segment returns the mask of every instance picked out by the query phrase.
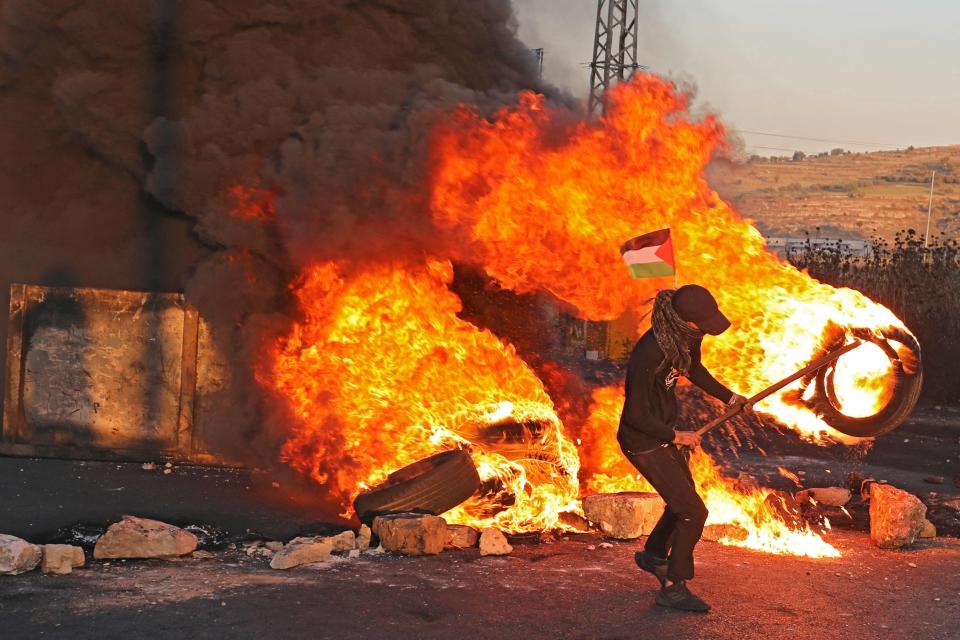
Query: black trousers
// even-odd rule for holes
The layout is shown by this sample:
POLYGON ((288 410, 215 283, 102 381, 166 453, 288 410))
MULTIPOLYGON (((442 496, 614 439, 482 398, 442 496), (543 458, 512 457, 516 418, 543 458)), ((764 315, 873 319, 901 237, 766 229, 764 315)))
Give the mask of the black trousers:
POLYGON ((647 540, 646 549, 651 554, 668 559, 668 578, 673 581, 693 579, 694 573, 693 549, 701 537, 708 512, 702 500, 697 493, 687 460, 678 448, 672 444, 646 453, 624 452, 629 460, 657 491, 666 503, 666 509, 647 540))

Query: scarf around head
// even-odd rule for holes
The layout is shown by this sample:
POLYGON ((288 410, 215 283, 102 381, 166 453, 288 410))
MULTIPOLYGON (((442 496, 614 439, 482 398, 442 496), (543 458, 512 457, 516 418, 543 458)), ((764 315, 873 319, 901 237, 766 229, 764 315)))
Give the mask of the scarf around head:
POLYGON ((691 348, 704 337, 704 333, 698 329, 689 326, 677 313, 672 304, 672 299, 676 290, 668 289, 658 293, 655 298, 652 314, 652 328, 658 345, 664 353, 664 360, 658 370, 662 370, 664 366, 668 365, 675 369, 682 375, 687 376, 691 365, 691 348))

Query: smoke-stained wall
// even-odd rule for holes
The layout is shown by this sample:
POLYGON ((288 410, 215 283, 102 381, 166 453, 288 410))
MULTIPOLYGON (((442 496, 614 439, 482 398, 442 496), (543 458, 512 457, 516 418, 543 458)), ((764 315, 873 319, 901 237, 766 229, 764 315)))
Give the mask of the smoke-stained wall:
POLYGON ((424 205, 426 134, 434 113, 466 100, 486 108, 515 100, 516 90, 536 85, 533 59, 516 37, 509 0, 253 1, 161 0, 121 2, 62 0, 0 0, 0 206, 5 224, 0 239, 0 303, 5 307, 10 282, 152 290, 183 290, 210 325, 220 352, 230 359, 232 382, 208 404, 211 444, 235 456, 255 450, 272 459, 275 439, 262 431, 264 418, 254 380, 258 355, 268 341, 284 332, 295 313, 286 297, 287 285, 304 264, 317 260, 360 255, 393 258, 430 252, 437 240, 424 205), (236 214, 244 197, 262 201, 254 216, 236 214))
POLYGON ((168 215, 140 188, 151 166, 142 141, 142 132, 158 112, 150 87, 155 75, 164 72, 165 63, 152 55, 146 16, 123 6, 107 11, 63 10, 74 2, 3 2, 0 6, 0 202, 4 225, 0 240, 0 288, 5 306, 10 281, 134 288, 176 288, 182 284, 187 267, 206 253, 190 233, 191 222, 168 215), (163 239, 162 251, 152 239, 163 239), (152 270, 154 258, 162 268, 152 270))

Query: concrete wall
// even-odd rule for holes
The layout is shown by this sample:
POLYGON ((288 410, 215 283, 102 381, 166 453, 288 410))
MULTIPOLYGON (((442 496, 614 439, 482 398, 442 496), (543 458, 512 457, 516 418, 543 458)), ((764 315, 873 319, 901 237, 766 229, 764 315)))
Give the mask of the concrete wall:
POLYGON ((206 449, 203 431, 209 401, 231 377, 204 323, 181 295, 78 288, 50 288, 33 285, 13 285, 6 351, 3 423, 0 433, 0 454, 96 459, 154 460, 164 458, 205 462, 218 460, 206 449))

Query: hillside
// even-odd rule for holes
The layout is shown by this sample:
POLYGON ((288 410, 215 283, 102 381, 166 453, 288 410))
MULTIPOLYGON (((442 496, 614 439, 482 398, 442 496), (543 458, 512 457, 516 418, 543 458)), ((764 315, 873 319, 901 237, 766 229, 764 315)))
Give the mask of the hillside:
POLYGON ((742 215, 755 220, 767 235, 796 236, 808 231, 812 235, 852 238, 892 237, 897 231, 912 228, 923 234, 926 223, 931 171, 936 170, 931 228, 931 237, 942 233, 951 238, 960 237, 960 145, 864 153, 849 152, 807 157, 798 160, 758 158, 740 164, 718 159, 708 167, 707 175, 712 187, 742 215))

